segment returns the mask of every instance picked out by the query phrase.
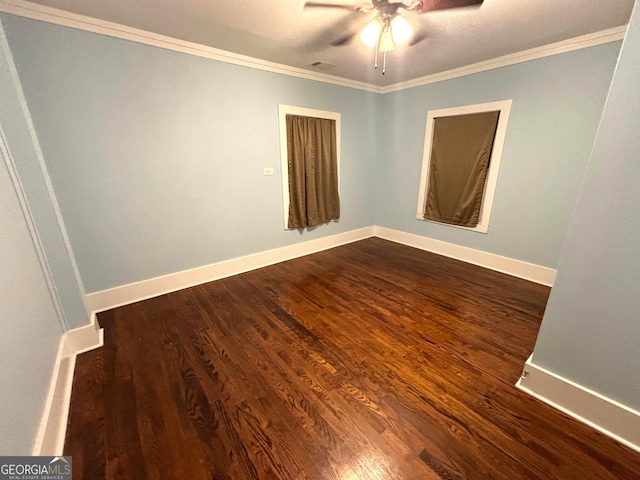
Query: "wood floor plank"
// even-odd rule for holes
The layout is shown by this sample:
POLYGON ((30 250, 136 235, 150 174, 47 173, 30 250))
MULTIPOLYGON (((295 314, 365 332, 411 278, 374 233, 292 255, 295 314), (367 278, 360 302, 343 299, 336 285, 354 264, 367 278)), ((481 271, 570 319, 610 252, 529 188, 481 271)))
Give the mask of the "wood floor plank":
POLYGON ((106 335, 104 348, 78 356, 64 453, 73 456, 75 479, 374 479, 640 479, 640 455, 515 389, 514 385, 534 344, 550 289, 523 280, 383 240, 372 238, 215 282, 211 282, 98 314, 106 335))

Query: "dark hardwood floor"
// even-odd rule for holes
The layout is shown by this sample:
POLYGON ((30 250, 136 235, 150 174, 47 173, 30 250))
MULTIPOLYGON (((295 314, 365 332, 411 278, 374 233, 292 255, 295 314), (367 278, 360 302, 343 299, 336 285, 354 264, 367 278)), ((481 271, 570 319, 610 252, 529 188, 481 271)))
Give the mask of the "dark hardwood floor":
POLYGON ((78 356, 64 455, 73 455, 74 479, 438 479, 629 479, 640 478, 640 455, 517 390, 514 385, 533 346, 550 289, 535 284, 436 255, 374 238, 112 310, 98 315, 105 332, 105 347, 78 356))

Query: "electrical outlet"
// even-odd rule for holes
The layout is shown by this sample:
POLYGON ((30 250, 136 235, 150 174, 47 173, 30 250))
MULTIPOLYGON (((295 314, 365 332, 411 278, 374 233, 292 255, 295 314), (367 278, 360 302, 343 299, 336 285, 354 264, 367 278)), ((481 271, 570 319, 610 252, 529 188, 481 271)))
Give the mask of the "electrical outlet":
POLYGON ((269 167, 263 169, 263 175, 267 176, 269 175, 273 175, 274 173, 274 172, 273 168, 269 167))

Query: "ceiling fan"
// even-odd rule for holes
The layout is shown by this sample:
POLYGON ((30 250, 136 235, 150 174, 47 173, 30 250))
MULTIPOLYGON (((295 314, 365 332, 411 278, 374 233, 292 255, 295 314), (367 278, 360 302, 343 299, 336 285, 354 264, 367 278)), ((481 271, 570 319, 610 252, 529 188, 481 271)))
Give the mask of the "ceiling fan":
MULTIPOLYGON (((374 68, 378 68, 379 52, 383 57, 383 66, 382 73, 386 74, 386 65, 387 53, 393 50, 397 44, 404 43, 413 37, 410 46, 414 45, 425 38, 424 34, 413 35, 413 29, 410 23, 405 19, 405 14, 421 14, 438 10, 443 10, 474 6, 480 6, 484 0, 414 0, 410 2, 383 0, 370 0, 370 3, 356 5, 352 4, 329 3, 316 1, 307 1, 304 5, 304 9, 335 9, 351 11, 361 16, 366 26, 360 30, 360 40, 369 47, 375 47, 374 68)), ((358 33, 358 28, 330 43, 334 46, 340 46, 348 44, 358 33)))

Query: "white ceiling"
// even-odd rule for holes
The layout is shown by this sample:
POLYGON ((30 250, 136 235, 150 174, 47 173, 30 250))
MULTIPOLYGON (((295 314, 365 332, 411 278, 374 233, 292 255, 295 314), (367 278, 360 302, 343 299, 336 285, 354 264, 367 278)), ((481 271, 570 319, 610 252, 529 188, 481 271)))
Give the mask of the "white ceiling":
MULTIPOLYGON (((624 25, 628 22, 635 0, 486 0, 481 8, 466 8, 410 16, 417 29, 426 33, 427 39, 411 47, 401 46, 389 55, 386 76, 373 69, 373 50, 364 46, 357 39, 346 46, 334 47, 329 44, 351 28, 359 17, 349 11, 309 9, 303 10, 303 0, 30 0, 34 3, 108 21, 269 61, 316 71, 310 64, 317 61, 329 62, 337 66, 329 74, 381 86, 385 86, 452 69, 587 34, 624 25)), ((336 3, 363 4, 366 0, 327 0, 336 3)))

